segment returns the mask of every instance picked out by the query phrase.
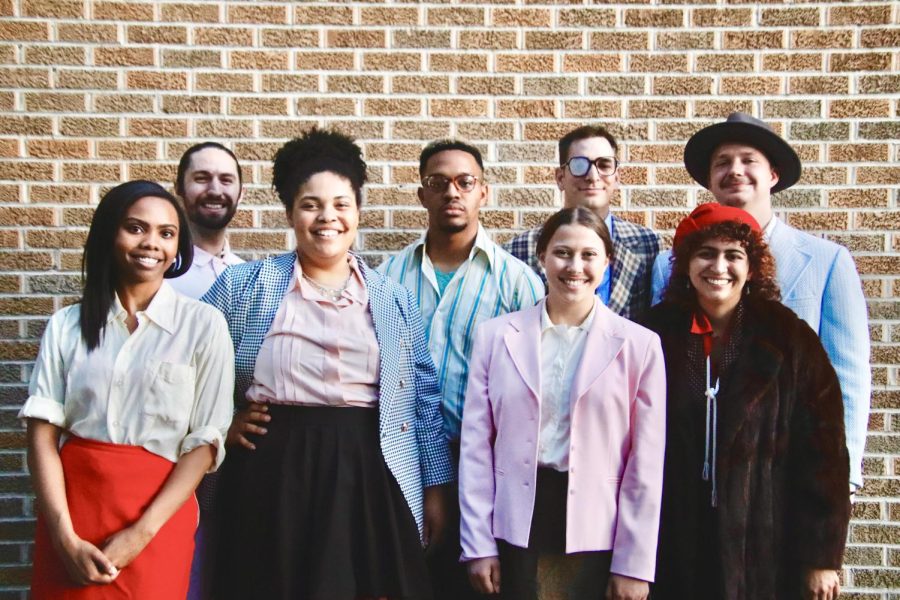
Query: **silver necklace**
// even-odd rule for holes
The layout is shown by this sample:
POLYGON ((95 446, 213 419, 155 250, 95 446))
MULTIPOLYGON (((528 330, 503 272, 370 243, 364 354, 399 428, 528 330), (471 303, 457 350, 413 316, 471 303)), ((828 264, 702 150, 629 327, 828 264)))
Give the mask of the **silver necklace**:
POLYGON ((333 302, 337 302, 346 290, 349 284, 350 276, 352 275, 349 274, 342 285, 338 288, 329 287, 323 285, 310 277, 305 273, 303 273, 303 277, 325 298, 333 302))

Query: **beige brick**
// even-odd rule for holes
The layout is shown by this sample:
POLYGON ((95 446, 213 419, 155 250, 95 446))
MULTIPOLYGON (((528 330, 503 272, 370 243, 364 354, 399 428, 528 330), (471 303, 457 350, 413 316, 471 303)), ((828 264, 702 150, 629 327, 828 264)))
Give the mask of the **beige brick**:
POLYGON ((96 1, 92 3, 93 13, 93 18, 101 20, 110 20, 119 22, 142 21, 152 21, 155 19, 153 3, 138 3, 126 1, 96 1))
POLYGON ((314 29, 306 29, 294 28, 280 29, 264 29, 261 31, 262 41, 262 46, 267 47, 290 48, 314 48, 319 46, 319 32, 314 29))
MULTIPOLYGON (((540 166, 526 165, 524 171, 524 183, 529 184, 544 184, 555 181, 555 166, 540 166)), ((523 225, 528 226, 527 215, 535 213, 523 213, 523 225)), ((541 218, 540 223, 542 223, 549 214, 541 212, 541 218)))
POLYGON ((369 209, 364 206, 360 216, 360 229, 385 229, 386 221, 386 211, 369 209))
POLYGON ((84 65, 86 62, 85 48, 76 46, 61 46, 57 47, 49 46, 31 46, 25 48, 25 62, 31 64, 39 64, 56 66, 59 65, 84 65))
POLYGON ((456 123, 457 135, 470 141, 509 140, 513 139, 515 135, 515 128, 513 123, 505 122, 478 122, 465 121, 456 123))
POLYGON ((48 117, 14 116, 8 116, 0 115, 0 134, 9 135, 50 135, 53 130, 53 121, 48 117))
POLYGON ((252 121, 239 119, 230 119, 217 118, 209 120, 199 119, 194 121, 195 134, 199 138, 243 138, 250 137, 254 135, 253 125, 252 121))
POLYGON ((409 75, 407 76, 396 76, 392 78, 391 85, 391 91, 394 93, 405 93, 448 94, 450 91, 450 78, 445 76, 409 75))
POLYGON ((493 8, 491 16, 491 24, 496 27, 551 27, 551 10, 540 8, 493 8))
POLYGON ((742 54, 728 53, 726 54, 710 54, 698 55, 696 58, 696 70, 700 72, 722 73, 735 72, 752 72, 755 68, 755 58, 753 54, 742 54))
POLYGON ((382 48, 386 47, 386 34, 384 30, 333 29, 326 32, 326 46, 333 48, 382 48))
POLYGON ((551 118, 557 116, 556 102, 552 100, 499 100, 496 104, 496 112, 498 117, 503 118, 551 118))
POLYGON ((656 34, 656 47, 662 50, 712 50, 715 46, 715 36, 714 32, 681 31, 661 31, 656 34))
POLYGON ((891 2, 876 5, 862 6, 849 6, 833 7, 828 10, 828 21, 829 25, 849 25, 854 26, 891 24, 891 2))
POLYGON ((261 77, 261 89, 265 92, 314 92, 318 91, 318 77, 314 75, 284 74, 276 73, 264 73, 261 77))
POLYGON ((5 22, 0 22, 0 40, 17 41, 45 41, 49 40, 49 24, 45 22, 13 21, 7 21, 5 22))
POLYGON ((572 32, 566 31, 529 31, 525 33, 525 48, 529 50, 580 50, 584 49, 584 35, 579 31, 572 32))
POLYGON ((587 80, 588 93, 595 96, 621 95, 619 96, 642 95, 647 87, 646 82, 646 78, 642 76, 615 76, 611 77, 592 77, 587 80))
POLYGON ((555 207, 555 199, 553 190, 545 188, 532 188, 518 187, 511 189, 505 189, 495 190, 495 195, 500 206, 517 207, 555 207))
POLYGON ((129 89, 146 90, 187 90, 187 72, 159 71, 129 71, 126 75, 126 85, 129 89))
POLYGON ((685 190, 655 190, 633 189, 629 191, 629 206, 636 208, 658 208, 686 207, 690 204, 688 194, 685 190))
POLYGON ((175 45, 187 43, 187 28, 180 26, 173 26, 129 25, 127 28, 127 40, 129 43, 144 44, 168 44, 175 45))
POLYGON ((488 102, 484 100, 452 99, 432 99, 429 104, 429 115, 435 117, 486 117, 488 114, 488 102))
POLYGON ((686 102, 673 100, 628 100, 627 113, 628 118, 653 118, 676 117, 685 117, 687 114, 686 102))
POLYGON ((248 24, 252 25, 261 24, 288 24, 288 10, 286 6, 268 5, 259 5, 245 4, 228 6, 227 11, 227 21, 231 23, 248 24))
POLYGON ((28 111, 39 112, 83 112, 85 109, 86 96, 82 93, 62 93, 40 92, 25 93, 25 106, 28 111))
POLYGON ((488 55, 480 53, 472 53, 435 53, 430 55, 429 60, 430 71, 447 72, 484 72, 488 70, 488 55))
POLYGON ((18 140, 12 139, 2 139, 0 142, 0 157, 5 158, 19 158, 21 154, 18 140))
POLYGON ((105 118, 91 117, 87 118, 77 117, 63 117, 60 121, 60 133, 65 136, 88 137, 105 137, 114 136, 119 134, 119 118, 105 118))
POLYGON ((848 183, 847 169, 830 167, 823 167, 809 166, 804 168, 799 183, 805 185, 840 185, 848 183))
POLYGON ((286 51, 275 51, 238 50, 230 52, 230 66, 234 69, 261 70, 287 70, 289 63, 290 52, 286 51))
POLYGON ((900 167, 872 167, 864 166, 858 168, 856 182, 859 184, 896 185, 900 180, 900 167))
POLYGON ((684 148, 682 144, 649 144, 645 145, 629 145, 627 161, 634 163, 642 163, 646 162, 655 163, 677 163, 683 161, 683 156, 684 148))
POLYGON ((824 55, 821 53, 797 54, 793 53, 776 53, 763 56, 763 71, 812 71, 816 72, 822 70, 824 55))
POLYGON ((647 185, 649 182, 649 169, 642 167, 638 167, 626 165, 620 168, 620 177, 623 184, 629 186, 647 185))
MULTIPOLYGON (((655 175, 654 182, 657 184, 670 185, 697 185, 684 168, 682 165, 681 167, 658 167, 654 168, 655 175)), ((665 227, 658 225, 659 228, 666 229, 674 229, 680 219, 665 227)), ((682 213, 681 218, 687 215, 682 213)))
MULTIPOLYGON (((294 23, 304 25, 346 25, 351 23, 353 19, 353 10, 351 6, 325 5, 317 5, 313 4, 305 5, 302 4, 294 7, 294 23)), ((363 8, 363 16, 367 9, 363 8)), ((365 25, 365 17, 363 22, 365 25)))
MULTIPOLYGON (((375 7, 363 7, 361 10, 360 24, 366 26, 376 25, 387 26, 414 26, 419 25, 419 10, 414 7, 396 7, 379 6, 375 7)), ((351 18, 348 14, 347 20, 343 23, 333 23, 337 25, 346 24, 350 22, 351 18)))
POLYGON ((197 73, 195 76, 195 89, 199 91, 244 92, 249 92, 253 91, 253 74, 230 73, 225 72, 223 73, 197 73))
POLYGON ((165 3, 160 6, 160 10, 162 21, 208 23, 213 23, 219 21, 219 6, 216 4, 205 4, 193 2, 195 3, 165 3))
POLYGON ((193 34, 193 40, 194 44, 204 46, 252 46, 254 42, 254 29, 247 27, 199 27, 194 29, 193 34))
POLYGON ((384 52, 376 52, 366 52, 362 56, 364 70, 375 71, 408 71, 413 72, 422 70, 422 56, 420 53, 408 52, 396 52, 392 51, 384 52))
POLYGON ((58 159, 62 158, 69 159, 88 159, 90 154, 89 145, 87 140, 27 140, 26 145, 28 157, 41 158, 58 159))
POLYGON ((524 77, 522 88, 524 94, 530 96, 560 96, 577 95, 579 92, 579 83, 578 78, 574 77, 560 76, 549 76, 545 77, 524 77))
POLYGON ((865 75, 858 77, 860 93, 872 94, 889 93, 900 93, 900 75, 865 75))
POLYGON ((119 87, 117 73, 110 71, 64 69, 59 69, 57 75, 57 87, 61 89, 78 89, 95 91, 104 90, 113 90, 119 87))
POLYGON ((352 51, 330 51, 326 52, 298 52, 295 56, 295 61, 296 69, 304 71, 309 70, 354 70, 354 55, 352 51))
POLYGON ((187 113, 190 114, 222 114, 222 99, 218 96, 181 95, 165 95, 162 100, 162 108, 164 113, 169 114, 187 113))
POLYGON ((385 92, 385 81, 384 77, 371 75, 331 75, 326 77, 326 91, 330 93, 378 94, 385 92))
MULTIPOLYGON (((890 193, 887 189, 868 189, 850 188, 848 189, 833 189, 827 191, 828 201, 829 206, 840 208, 885 208, 889 205, 890 193)), ((867 229, 881 229, 881 223, 886 216, 882 213, 858 213, 856 224, 858 228, 867 229)))
POLYGON ((96 157, 99 159, 153 160, 157 158, 157 152, 156 143, 151 141, 145 141, 101 140, 96 143, 96 157))
POLYGON ((659 76, 653 78, 651 85, 654 94, 659 95, 707 95, 712 93, 714 82, 713 77, 665 77, 659 76))
MULTIPOLYGON (((21 247, 22 243, 20 231, 14 231, 6 230, 4 231, 0 231, 0 247, 12 249, 17 249, 21 247)), ((15 337, 18 337, 17 333, 15 337)))
POLYGON ((639 8, 632 9, 630 8, 625 10, 624 15, 625 26, 639 28, 675 28, 683 26, 685 20, 684 11, 677 9, 649 9, 639 8))
POLYGON ((427 10, 427 22, 429 26, 484 26, 486 23, 486 11, 484 8, 455 6, 453 7, 429 7, 427 10))
POLYGON ((118 37, 116 25, 106 24, 82 23, 57 23, 57 40, 66 42, 109 43, 115 43, 118 37))
POLYGON ((458 93, 468 95, 513 95, 515 92, 515 78, 510 76, 464 76, 457 78, 456 89, 458 93))
POLYGON ((723 34, 723 49, 760 49, 781 48, 785 47, 784 38, 785 40, 784 32, 780 30, 773 31, 725 31, 723 34))
POLYGON ((618 119, 622 117, 623 111, 623 105, 621 101, 577 100, 563 102, 563 117, 569 119, 573 118, 590 119, 602 119, 607 118, 618 119))
MULTIPOLYGON (((528 122, 524 123, 524 131, 523 140, 528 141, 546 141, 557 142, 564 135, 570 131, 575 127, 572 123, 566 123, 558 121, 543 121, 539 122, 528 122)), ((551 154, 543 158, 546 160, 555 160, 555 154, 551 154)), ((541 182, 552 181, 552 178, 541 182)))
POLYGON ((63 248, 75 249, 83 248, 88 232, 79 231, 29 230, 25 234, 25 243, 27 248, 39 249, 44 248, 50 249, 63 248))
POLYGON ((412 242, 417 240, 420 236, 419 232, 399 233, 368 233, 363 236, 365 248, 371 250, 399 251, 412 242))
POLYGON ((367 161, 417 161, 420 151, 420 145, 416 143, 382 143, 375 142, 365 144, 364 153, 367 161))
POLYGON ((65 163, 62 167, 62 180, 65 181, 92 183, 101 181, 106 182, 119 182, 122 178, 122 174, 120 165, 106 162, 100 163, 81 163, 65 163))
POLYGON ((533 72, 542 73, 554 70, 554 54, 535 53, 533 54, 496 54, 496 72, 533 72))
POLYGON ((566 53, 563 57, 563 71, 568 72, 585 72, 589 73, 606 72, 619 72, 624 70, 624 56, 620 54, 598 53, 593 52, 584 54, 578 53, 566 53))
POLYGON ((721 78, 720 89, 723 94, 743 95, 775 95, 782 92, 783 80, 779 77, 749 76, 730 76, 721 78))
POLYGON ((297 114, 306 116, 339 115, 352 115, 356 114, 356 101, 348 98, 328 98, 314 97, 306 98, 302 97, 297 100, 295 107, 297 114))
POLYGON ((590 32, 590 48, 594 50, 647 50, 651 49, 650 42, 651 38, 649 32, 638 32, 627 31, 623 32, 590 32))
POLYGON ((555 151, 556 146, 555 142, 543 143, 517 143, 502 143, 497 145, 497 160, 501 162, 530 162, 545 163, 549 161, 555 161, 556 152, 555 151))
MULTIPOLYGON (((416 205, 418 204, 415 188, 404 189, 392 188, 381 188, 371 187, 366 190, 367 198, 366 196, 367 205, 372 206, 393 206, 416 205)), ((412 181, 418 184, 418 175, 416 172, 412 181)))
POLYGON ((30 17, 61 19, 76 19, 84 17, 84 3, 80 0, 22 0, 21 16, 30 17))
POLYGON ((849 226, 849 214, 845 212, 830 211, 828 212, 793 212, 789 214, 788 219, 789 224, 800 229, 810 231, 833 230, 846 230, 849 226))
POLYGON ((814 27, 820 25, 821 16, 819 8, 812 7, 810 8, 764 8, 761 13, 759 25, 763 27, 814 27))
MULTIPOLYGON (((369 98, 364 100, 363 105, 363 114, 369 116, 418 116, 422 114, 422 102, 418 99, 389 99, 369 98)), ((432 116, 441 116, 432 114, 432 116)))
POLYGON ((829 94, 847 94, 849 91, 849 78, 845 76, 799 76, 789 78, 788 89, 789 93, 794 94, 806 94, 810 95, 829 94))
POLYGON ((833 118, 887 118, 891 116, 891 108, 890 101, 877 99, 864 99, 857 98, 853 99, 838 99, 830 101, 829 110, 829 116, 833 118))
POLYGON ((55 225, 54 210, 47 208, 40 208, 0 207, 0 226, 36 226, 51 227, 55 225))
POLYGON ((865 48, 876 48, 880 47, 889 48, 895 48, 900 47, 900 29, 896 28, 889 29, 863 29, 861 32, 861 41, 860 45, 865 48))
POLYGON ((592 8, 560 9, 558 15, 558 26, 563 27, 592 28, 610 28, 616 26, 616 13, 615 9, 609 8, 592 8))
POLYGON ((188 135, 187 121, 183 119, 164 119, 142 118, 131 118, 126 121, 128 134, 137 137, 184 137, 188 135))
MULTIPOLYGON (((0 269, 7 271, 45 271, 51 268, 52 264, 52 256, 46 252, 11 252, 5 251, 0 253, 0 269)), ((33 359, 35 355, 31 355, 29 359, 33 359)))
POLYGON ((50 70, 45 68, 30 68, 0 67, 0 86, 8 88, 50 88, 50 70))
POLYGON ((265 232, 232 232, 229 236, 229 241, 232 247, 236 249, 258 249, 262 250, 275 249, 286 249, 287 241, 287 234, 284 232, 271 233, 265 232))
POLYGON ((99 66, 151 66, 155 65, 154 49, 147 47, 119 47, 107 48, 99 47, 94 49, 94 63, 99 66))
MULTIPOLYGON (((290 119, 267 119, 259 123, 259 133, 257 137, 260 139, 268 139, 275 138, 279 140, 296 137, 300 132, 310 129, 319 125, 318 120, 299 120, 292 118, 290 119)), ((264 161, 267 163, 271 161, 271 157, 275 154, 273 150, 264 161)))
POLYGON ((767 100, 763 102, 763 118, 820 118, 822 114, 821 101, 817 100, 767 100))
POLYGON ((632 54, 629 59, 629 65, 628 70, 631 72, 659 72, 663 73, 684 72, 688 72, 688 58, 686 54, 632 54))
POLYGON ((825 29, 821 30, 800 30, 791 32, 792 47, 806 49, 821 49, 852 48, 854 34, 852 30, 848 29, 825 29))
POLYGON ((458 32, 458 47, 462 49, 485 50, 511 50, 518 48, 517 35, 515 31, 495 30, 475 30, 468 29, 458 32))
POLYGON ((393 227, 400 229, 426 229, 428 225, 428 213, 424 210, 393 210, 391 213, 393 227))
POLYGON ((751 9, 745 8, 703 8, 693 10, 691 16, 691 22, 693 26, 698 27, 710 28, 729 27, 749 27, 753 25, 753 15, 751 9))
POLYGON ((85 185, 56 184, 52 185, 34 185, 30 186, 30 202, 58 204, 82 204, 88 201, 90 197, 90 187, 85 185))
POLYGON ((430 119, 425 121, 394 121, 391 125, 391 139, 429 140, 440 139, 450 137, 451 125, 450 121, 442 121, 430 119))
POLYGON ((392 32, 392 48, 406 48, 413 49, 436 48, 451 48, 451 30, 444 30, 409 29, 407 30, 396 30, 392 32))
POLYGON ((833 72, 862 71, 887 71, 891 69, 891 53, 866 52, 862 53, 831 54, 830 59, 829 70, 833 72))

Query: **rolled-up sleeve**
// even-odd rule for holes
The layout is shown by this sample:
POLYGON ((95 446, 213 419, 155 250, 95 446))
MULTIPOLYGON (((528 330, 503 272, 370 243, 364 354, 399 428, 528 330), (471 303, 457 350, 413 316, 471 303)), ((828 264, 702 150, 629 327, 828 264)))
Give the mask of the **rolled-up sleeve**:
POLYGON ((195 359, 195 399, 188 432, 181 445, 180 456, 204 445, 211 444, 216 448, 216 460, 209 472, 215 471, 221 464, 225 457, 224 439, 231 422, 233 413, 234 363, 234 351, 225 321, 222 315, 217 312, 209 311, 211 316, 206 344, 198 349, 195 359))
POLYGON ((65 379, 63 355, 61 351, 62 335, 62 323, 67 313, 62 311, 52 317, 48 323, 41 342, 39 352, 29 384, 29 396, 18 415, 19 419, 35 418, 47 421, 56 426, 64 427, 65 417, 64 403, 65 397, 65 379))

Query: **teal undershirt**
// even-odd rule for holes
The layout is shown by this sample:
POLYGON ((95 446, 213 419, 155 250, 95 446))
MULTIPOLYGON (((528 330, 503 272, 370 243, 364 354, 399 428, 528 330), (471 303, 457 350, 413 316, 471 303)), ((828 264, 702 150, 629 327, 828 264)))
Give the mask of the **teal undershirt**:
POLYGON ((435 275, 437 282, 439 290, 439 294, 442 296, 447 286, 452 279, 455 273, 455 271, 447 273, 434 269, 435 275))

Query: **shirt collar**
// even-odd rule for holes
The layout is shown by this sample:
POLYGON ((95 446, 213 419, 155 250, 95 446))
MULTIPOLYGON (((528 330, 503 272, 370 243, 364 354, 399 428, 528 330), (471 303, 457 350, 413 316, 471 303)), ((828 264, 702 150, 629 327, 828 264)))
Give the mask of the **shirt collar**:
POLYGON ((778 219, 773 215, 770 220, 766 225, 763 230, 763 236, 764 240, 768 243, 770 241, 772 233, 776 227, 778 219))
MULTIPOLYGON (((175 333, 175 304, 177 300, 177 294, 171 286, 165 280, 144 311, 138 311, 137 315, 143 315, 169 333, 175 333)), ((127 313, 120 300, 117 293, 114 293, 114 301, 110 309, 107 322, 111 322, 115 320, 124 321, 127 313)))
MULTIPOLYGON (((351 272, 350 276, 351 280, 348 285, 342 296, 343 298, 347 298, 352 302, 363 304, 368 302, 367 291, 364 277, 356 257, 352 254, 348 253, 348 262, 351 272)), ((303 280, 303 274, 302 267, 298 258, 295 258, 294 265, 294 275, 287 291, 290 292, 299 290, 302 297, 309 300, 318 300, 320 296, 309 282, 303 280), (315 298, 310 294, 316 294, 315 298)))
POLYGON ((194 256, 193 263, 197 264, 197 266, 204 266, 214 259, 214 258, 223 261, 231 252, 230 246, 226 237, 222 250, 219 254, 211 254, 204 249, 194 244, 194 256))
POLYGON ((576 329, 586 331, 590 329, 596 314, 597 308, 597 299, 595 295, 594 300, 594 304, 590 312, 579 325, 571 326, 558 326, 553 323, 550 318, 547 309, 547 303, 545 298, 542 302, 541 317, 541 329, 542 333, 547 330, 557 327, 563 327, 568 330, 574 330, 576 329))
MULTIPOLYGON (((490 239, 486 231, 479 221, 475 240, 469 256, 467 260, 471 261, 479 254, 484 255, 491 270, 493 270, 496 258, 495 254, 492 250, 493 243, 490 239)), ((424 258, 427 247, 427 230, 418 241, 414 242, 414 252, 416 252, 420 261, 424 258)))

